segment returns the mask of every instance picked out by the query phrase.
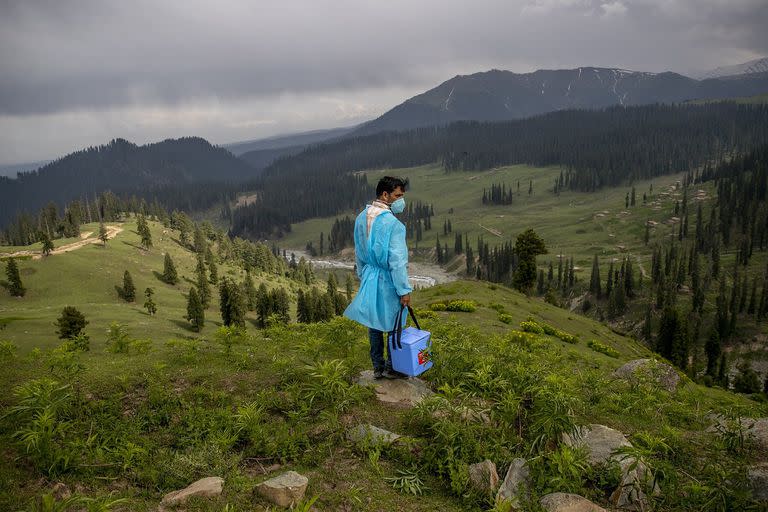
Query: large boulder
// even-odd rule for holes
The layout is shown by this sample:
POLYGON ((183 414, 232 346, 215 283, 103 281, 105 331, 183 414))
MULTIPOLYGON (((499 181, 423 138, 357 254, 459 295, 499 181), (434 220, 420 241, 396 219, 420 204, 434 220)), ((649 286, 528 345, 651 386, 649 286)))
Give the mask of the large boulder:
POLYGON ((540 500, 541 506, 548 512, 607 512, 606 510, 583 497, 575 494, 563 493, 558 492, 545 495, 540 500))
POLYGON ((303 499, 308 485, 308 479, 304 476, 293 471, 289 471, 265 481, 257 485, 256 489, 260 494, 273 503, 282 507, 292 507, 303 499))
POLYGON ((764 501, 768 501, 768 463, 761 463, 749 468, 748 473, 748 478, 754 499, 764 501))
POLYGON ((358 444, 366 442, 375 445, 388 445, 396 441, 401 438, 401 436, 381 428, 368 424, 361 424, 351 428, 347 432, 347 438, 354 443, 358 444))
POLYGON ((499 478, 496 466, 492 461, 487 459, 482 462, 469 465, 469 476, 471 485, 476 489, 486 494, 490 494, 495 491, 499 484, 499 478))
POLYGON ((161 507, 179 505, 185 503, 190 497, 213 497, 221 495, 224 481, 221 477, 206 477, 191 484, 186 488, 169 493, 164 496, 161 502, 161 507))
POLYGON ((382 402, 398 404, 412 407, 422 399, 433 394, 433 392, 425 382, 418 378, 396 379, 374 379, 372 370, 362 371, 359 377, 357 383, 362 386, 373 385, 377 399, 382 402))
POLYGON ((507 472, 504 480, 497 494, 497 501, 509 501, 514 509, 519 508, 521 498, 525 499, 529 496, 530 480, 530 471, 525 459, 519 458, 515 458, 510 465, 507 472))
POLYGON ((613 372, 615 377, 634 382, 650 381, 658 384, 664 389, 670 392, 674 392, 677 388, 680 382, 680 376, 676 370, 670 365, 651 359, 636 359, 628 362, 613 372))

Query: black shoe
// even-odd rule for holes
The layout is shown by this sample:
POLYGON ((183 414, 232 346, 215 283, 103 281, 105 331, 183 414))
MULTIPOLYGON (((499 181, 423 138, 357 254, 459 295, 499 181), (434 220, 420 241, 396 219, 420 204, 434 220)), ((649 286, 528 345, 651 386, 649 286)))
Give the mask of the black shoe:
POLYGON ((384 376, 384 371, 379 369, 375 369, 377 370, 374 370, 373 375, 374 379, 378 380, 383 378, 384 376))
POLYGON ((383 372, 383 377, 389 379, 399 379, 408 378, 408 375, 405 374, 394 370, 392 369, 388 369, 383 372))

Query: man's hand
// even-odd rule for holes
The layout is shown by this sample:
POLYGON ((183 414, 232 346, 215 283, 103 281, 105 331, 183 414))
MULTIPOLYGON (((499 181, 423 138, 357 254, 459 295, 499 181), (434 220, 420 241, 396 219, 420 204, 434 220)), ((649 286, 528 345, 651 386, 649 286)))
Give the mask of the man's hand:
POLYGON ((400 297, 400 302, 403 307, 410 306, 411 304, 411 298, 410 293, 406 295, 400 297))

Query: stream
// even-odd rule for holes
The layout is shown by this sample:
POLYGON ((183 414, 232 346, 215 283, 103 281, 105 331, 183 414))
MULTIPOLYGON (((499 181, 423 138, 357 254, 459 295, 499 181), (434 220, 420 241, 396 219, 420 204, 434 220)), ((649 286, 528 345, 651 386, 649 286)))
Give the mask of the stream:
MULTIPOLYGON (((457 277, 436 264, 420 262, 409 262, 409 280, 413 289, 419 289, 428 288, 436 285, 455 281, 457 277)), ((286 254, 290 260, 291 254, 294 254, 297 261, 303 258, 311 263, 314 268, 323 269, 354 270, 354 261, 338 259, 315 257, 310 257, 308 253, 304 250, 294 250, 286 249, 286 254)))

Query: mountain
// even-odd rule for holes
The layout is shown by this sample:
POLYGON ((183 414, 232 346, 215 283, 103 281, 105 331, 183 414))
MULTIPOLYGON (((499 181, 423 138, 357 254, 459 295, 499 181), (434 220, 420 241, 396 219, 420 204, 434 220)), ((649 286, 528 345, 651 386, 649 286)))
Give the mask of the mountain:
MULTIPOLYGON (((0 177, 0 224, 7 222, 11 216, 23 211, 35 211, 51 201, 60 204, 107 190, 120 194, 131 194, 148 199, 162 193, 167 196, 172 193, 176 200, 179 195, 192 196, 178 193, 185 187, 204 183, 221 185, 238 183, 253 177, 254 171, 250 166, 224 149, 212 145, 202 138, 188 137, 139 146, 123 139, 116 139, 105 145, 85 149, 68 155, 45 165, 35 171, 20 173, 16 179, 0 177)), ((213 186, 197 188, 204 188, 211 197, 220 197, 220 190, 213 186)), ((197 201, 207 202, 197 195, 197 201)), ((199 205, 193 201, 192 208, 199 205)))
POLYGON ((696 80, 673 72, 651 73, 608 68, 584 67, 568 70, 542 70, 522 74, 498 70, 457 76, 424 93, 407 100, 376 119, 363 125, 351 134, 365 135, 377 132, 446 124, 457 120, 499 121, 517 119, 565 109, 591 109, 619 105, 636 105, 658 103, 672 103, 701 98, 724 98, 750 96, 768 91, 768 72, 701 80, 696 80))
POLYGON ((718 67, 714 69, 702 72, 697 74, 696 78, 702 79, 715 78, 730 76, 743 75, 768 72, 768 57, 764 57, 762 58, 756 59, 740 64, 735 65, 718 67))
POLYGON ((250 140, 221 145, 237 157, 249 152, 267 150, 271 150, 301 146, 305 146, 322 142, 339 137, 343 136, 357 128, 358 126, 342 127, 289 134, 272 136, 267 138, 250 140))

